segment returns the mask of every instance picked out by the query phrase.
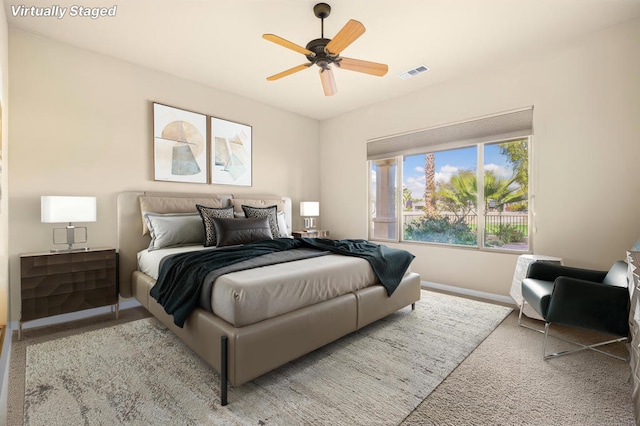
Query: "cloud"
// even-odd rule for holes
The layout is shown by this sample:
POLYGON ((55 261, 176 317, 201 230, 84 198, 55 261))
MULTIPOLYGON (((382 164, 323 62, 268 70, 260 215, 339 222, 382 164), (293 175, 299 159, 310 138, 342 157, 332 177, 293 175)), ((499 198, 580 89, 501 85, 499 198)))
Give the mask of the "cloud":
POLYGON ((423 167, 418 166, 414 168, 415 171, 423 174, 425 173, 425 168, 423 167))
POLYGON ((404 184, 409 190, 411 193, 413 198, 422 199, 424 195, 425 187, 425 176, 417 177, 409 177, 405 179, 404 184))
POLYGON ((487 171, 493 171, 496 176, 506 178, 511 178, 513 174, 512 169, 508 167, 494 164, 485 164, 484 169, 487 171))
POLYGON ((446 183, 450 181, 452 176, 458 173, 460 169, 457 167, 449 165, 445 165, 440 168, 440 171, 435 173, 435 179, 436 183, 446 183))

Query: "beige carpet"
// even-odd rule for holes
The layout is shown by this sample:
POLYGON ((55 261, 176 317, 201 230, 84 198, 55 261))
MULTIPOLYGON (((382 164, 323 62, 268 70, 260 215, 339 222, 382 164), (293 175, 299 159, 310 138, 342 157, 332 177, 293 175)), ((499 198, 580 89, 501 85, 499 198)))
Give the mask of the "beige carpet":
POLYGON ((505 318, 510 308, 434 293, 424 292, 415 312, 406 309, 240 387, 230 389, 228 407, 219 407, 217 375, 186 348, 155 319, 146 319, 51 341, 27 345, 26 354, 24 413, 25 424, 328 424, 398 424, 505 318))
MULTIPOLYGON (((540 356, 542 335, 517 326, 517 312, 513 312, 403 421, 403 425, 634 425, 629 378, 630 370, 626 363, 590 351, 544 362, 540 356)), ((115 324, 110 316, 26 331, 26 338, 21 342, 13 341, 11 360, 8 425, 23 425, 25 355, 27 346, 68 336, 72 334, 115 324)), ((566 328, 555 327, 556 332, 584 342, 592 341, 594 335, 566 328)), ((119 323, 135 320, 146 315, 143 309, 122 310, 119 323)), ((610 347, 619 354, 625 354, 626 348, 622 343, 610 347)), ((563 349, 565 344, 550 339, 553 349, 563 349)), ((273 420, 264 424, 276 424, 273 420)), ((538 323, 530 320, 530 324, 538 323)))
MULTIPOLYGON (((591 351, 585 351, 545 361, 541 355, 543 335, 517 325, 517 311, 513 311, 500 325, 404 422, 402 426, 435 425, 567 425, 574 426, 635 425, 631 399, 630 368, 628 363, 591 351)), ((551 332, 577 342, 592 343, 610 338, 573 328, 551 325, 551 332)), ((548 349, 555 352, 576 347, 556 339, 549 338, 548 349)), ((628 356, 628 350, 624 343, 602 347, 620 356, 628 356)), ((539 327, 541 322, 524 318, 527 324, 539 327)))

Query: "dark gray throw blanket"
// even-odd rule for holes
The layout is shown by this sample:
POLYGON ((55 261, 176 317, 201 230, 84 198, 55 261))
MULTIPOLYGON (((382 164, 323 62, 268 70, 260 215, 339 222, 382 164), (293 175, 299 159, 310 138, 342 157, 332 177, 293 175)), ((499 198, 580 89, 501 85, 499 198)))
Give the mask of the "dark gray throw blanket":
POLYGON ((390 296, 399 284, 415 256, 404 250, 395 249, 362 240, 349 239, 345 240, 313 239, 304 238, 300 239, 279 238, 254 243, 213 250, 207 250, 177 254, 167 258, 161 265, 157 281, 150 293, 165 310, 168 314, 173 315, 175 324, 182 328, 186 319, 197 305, 205 277, 212 271, 259 256, 281 251, 307 247, 343 255, 364 258, 369 262, 376 276, 390 296))

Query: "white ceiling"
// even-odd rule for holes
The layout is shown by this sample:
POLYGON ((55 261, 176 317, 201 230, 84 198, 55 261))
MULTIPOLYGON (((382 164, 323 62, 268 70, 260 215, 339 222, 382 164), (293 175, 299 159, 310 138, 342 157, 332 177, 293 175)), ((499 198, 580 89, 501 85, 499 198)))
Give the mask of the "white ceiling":
POLYGON ((264 103, 320 120, 387 99, 398 97, 459 76, 500 68, 568 42, 574 38, 640 17, 640 0, 328 0, 333 10, 325 22, 325 38, 332 38, 350 18, 364 23, 367 32, 343 51, 342 56, 389 64, 389 73, 382 78, 340 69, 334 71, 338 92, 332 97, 324 97, 316 66, 273 82, 267 82, 266 77, 308 61, 304 56, 262 39, 262 33, 273 33, 302 46, 320 36, 320 20, 313 15, 314 0, 88 0, 84 2, 77 0, 4 0, 8 25, 178 76, 264 103), (94 19, 65 16, 63 19, 13 16, 11 5, 68 7, 75 4, 112 7, 117 4, 117 17, 94 19), (401 80, 394 75, 425 64, 431 71, 408 80, 401 80))

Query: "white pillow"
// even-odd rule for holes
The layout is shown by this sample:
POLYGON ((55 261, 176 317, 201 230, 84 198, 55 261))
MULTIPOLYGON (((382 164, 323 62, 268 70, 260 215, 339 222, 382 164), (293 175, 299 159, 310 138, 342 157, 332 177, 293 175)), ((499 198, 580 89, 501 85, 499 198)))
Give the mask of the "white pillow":
POLYGON ((284 212, 278 212, 277 214, 278 228, 279 226, 280 236, 282 238, 290 238, 291 234, 290 230, 287 225, 285 214, 284 212))
POLYGON ((202 244, 204 240, 204 230, 201 218, 199 214, 183 213, 171 213, 167 214, 151 213, 145 213, 144 216, 146 223, 150 231, 151 241, 148 250, 150 251, 167 247, 194 244, 202 244))

